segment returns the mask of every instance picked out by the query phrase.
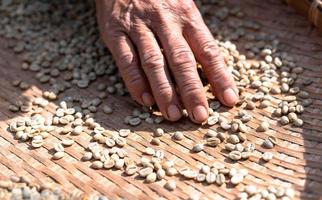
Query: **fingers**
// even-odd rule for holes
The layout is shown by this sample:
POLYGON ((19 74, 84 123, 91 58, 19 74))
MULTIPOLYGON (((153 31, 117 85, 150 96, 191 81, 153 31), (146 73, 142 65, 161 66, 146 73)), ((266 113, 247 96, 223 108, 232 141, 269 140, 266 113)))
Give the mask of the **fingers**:
POLYGON ((124 34, 119 34, 109 41, 110 50, 111 50, 122 77, 129 92, 134 100, 146 106, 151 106, 155 103, 147 80, 144 73, 140 67, 139 68, 139 63, 138 58, 131 42, 128 37, 124 34))
POLYGON ((181 98, 188 112, 190 117, 193 121, 197 123, 201 123, 205 121, 208 117, 208 105, 205 93, 204 93, 202 84, 197 71, 196 64, 193 54, 189 46, 183 37, 182 32, 178 29, 171 27, 161 28, 158 34, 166 55, 170 68, 178 86, 181 98))
POLYGON ((145 73, 148 78, 155 99, 159 108, 162 113, 168 120, 175 121, 181 118, 182 115, 180 103, 173 84, 169 75, 164 57, 158 44, 153 33, 147 28, 142 28, 141 26, 140 30, 135 31, 131 36, 138 50, 142 66, 145 73))
POLYGON ((234 80, 232 76, 228 71, 223 57, 211 33, 204 23, 200 17, 200 23, 197 24, 199 25, 186 27, 184 30, 184 34, 196 57, 198 61, 203 67, 203 69, 212 87, 217 98, 224 104, 228 106, 234 106, 238 101, 238 91, 235 84, 234 80))

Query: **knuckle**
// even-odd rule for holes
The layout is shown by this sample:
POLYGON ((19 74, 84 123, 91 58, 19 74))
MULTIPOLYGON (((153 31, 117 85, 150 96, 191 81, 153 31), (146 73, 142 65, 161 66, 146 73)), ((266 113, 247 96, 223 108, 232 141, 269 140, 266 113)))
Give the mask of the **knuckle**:
POLYGON ((180 5, 179 4, 179 8, 180 8, 182 13, 186 15, 191 15, 192 12, 193 14, 194 8, 193 1, 188 0, 188 1, 180 5))
POLYGON ((121 26, 124 23, 121 23, 121 21, 118 16, 114 13, 111 13, 113 14, 109 14, 111 15, 107 17, 109 19, 107 20, 98 20, 103 22, 100 23, 104 22, 102 23, 103 27, 102 27, 103 29, 108 31, 109 30, 114 29, 121 26))
POLYGON ((203 44, 201 48, 201 58, 205 60, 218 60, 222 59, 222 56, 220 51, 217 45, 212 41, 208 41, 203 44))
POLYGON ((171 86, 168 83, 164 82, 159 82, 157 88, 158 86, 158 96, 162 97, 165 98, 163 97, 168 97, 172 96, 173 93, 172 90, 171 86))
POLYGON ((151 69, 159 69, 164 67, 164 60, 162 55, 154 51, 149 52, 151 53, 146 53, 142 58, 142 63, 143 67, 151 69))
POLYGON ((119 61, 118 66, 119 64, 120 71, 125 82, 127 86, 130 90, 133 88, 139 88, 143 83, 142 75, 139 70, 137 61, 136 60, 133 56, 132 54, 128 53, 129 54, 124 54, 119 57, 119 61))
POLYGON ((180 88, 181 94, 184 98, 187 97, 191 97, 199 95, 202 91, 198 80, 191 79, 188 81, 186 81, 181 84, 180 88))
POLYGON ((136 99, 140 99, 140 96, 141 92, 138 88, 131 86, 130 86, 126 84, 126 88, 127 88, 129 93, 130 93, 132 98, 136 99))
POLYGON ((129 53, 125 53, 123 54, 118 56, 118 65, 121 69, 121 70, 125 69, 124 70, 131 67, 132 66, 137 64, 137 62, 133 54, 129 53))
POLYGON ((120 21, 119 16, 115 13, 111 13, 109 19, 109 21, 108 19, 106 23, 108 24, 111 23, 109 24, 114 23, 118 23, 120 21))
POLYGON ((128 67, 130 68, 125 68, 127 69, 123 71, 122 76, 124 80, 126 86, 133 98, 140 98, 141 93, 144 87, 145 87, 145 83, 142 77, 142 76, 135 67, 128 67))
POLYGON ((218 67, 211 70, 211 81, 214 83, 231 83, 232 81, 231 75, 229 73, 225 67, 218 67))
POLYGON ((131 87, 136 88, 144 83, 143 82, 142 76, 135 67, 129 67, 125 72, 126 75, 123 77, 127 80, 125 80, 128 84, 131 87))
POLYGON ((185 25, 198 24, 202 21, 202 18, 193 0, 187 0, 182 6, 181 3, 178 7, 179 9, 178 13, 181 15, 177 16, 180 18, 185 25))
POLYGON ((172 52, 172 65, 177 66, 179 66, 179 68, 182 68, 194 66, 196 63, 194 57, 189 49, 183 48, 182 47, 180 48, 174 49, 172 52))
POLYGON ((109 28, 102 31, 100 31, 100 35, 103 40, 107 46, 111 49, 114 49, 115 47, 115 40, 119 38, 124 36, 124 32, 119 28, 109 28))
POLYGON ((120 15, 120 13, 118 12, 112 12, 109 17, 107 21, 107 23, 110 23, 111 27, 117 27, 128 28, 130 26, 131 22, 130 17, 129 19, 130 13, 126 12, 126 13, 123 14, 125 15, 120 15))
POLYGON ((164 8, 166 5, 161 2, 156 1, 152 2, 152 3, 150 7, 151 8, 146 11, 152 15, 156 15, 154 14, 159 15, 164 9, 164 8))
POLYGON ((113 42, 113 39, 118 37, 124 33, 125 32, 129 32, 130 23, 125 20, 119 19, 117 16, 111 15, 109 19, 110 20, 104 20, 103 22, 99 22, 99 28, 101 32, 101 34, 103 38, 106 37, 110 38, 110 42, 113 42))

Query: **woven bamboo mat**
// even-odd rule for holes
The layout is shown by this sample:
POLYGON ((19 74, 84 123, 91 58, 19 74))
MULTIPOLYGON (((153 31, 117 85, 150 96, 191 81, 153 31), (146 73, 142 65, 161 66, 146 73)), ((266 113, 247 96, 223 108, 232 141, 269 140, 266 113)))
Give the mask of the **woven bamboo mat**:
MULTIPOLYGON (((280 127, 271 116, 273 109, 251 111, 255 119, 247 124, 254 129, 258 126, 260 119, 266 118, 270 122, 273 133, 281 143, 272 150, 275 156, 273 160, 265 164, 261 163, 259 152, 268 151, 259 146, 266 137, 266 133, 258 133, 253 130, 248 133, 248 139, 255 143, 257 152, 246 161, 231 163, 226 160, 227 153, 219 150, 224 146, 215 149, 206 147, 204 152, 191 155, 190 150, 194 143, 202 139, 207 127, 195 125, 185 119, 175 123, 166 122, 159 125, 149 125, 144 123, 137 127, 130 129, 136 132, 130 136, 126 148, 130 157, 136 160, 140 159, 145 147, 151 146, 152 133, 157 127, 161 127, 167 132, 173 132, 178 130, 184 132, 186 139, 178 142, 172 141, 169 134, 161 138, 162 144, 154 148, 163 150, 167 159, 177 160, 178 164, 186 165, 194 169, 202 163, 211 165, 215 161, 224 163, 228 166, 234 166, 249 169, 249 176, 245 179, 244 184, 254 184, 261 188, 280 185, 281 181, 289 183, 296 191, 296 199, 318 199, 322 194, 322 111, 322 39, 303 17, 299 16, 296 12, 277 1, 243 0, 245 1, 229 1, 233 4, 239 4, 246 14, 245 19, 254 19, 263 26, 263 31, 276 34, 282 42, 282 49, 290 53, 299 65, 305 68, 302 78, 311 78, 314 83, 306 88, 313 100, 313 104, 305 110, 301 117, 305 123, 302 128, 296 128, 289 126, 280 127)), ((81 162, 82 153, 89 143, 90 137, 86 134, 74 138, 77 144, 65 149, 67 155, 61 160, 52 160, 51 148, 54 143, 59 142, 60 134, 54 133, 46 142, 42 148, 30 150, 28 143, 20 143, 6 130, 9 123, 21 115, 9 112, 8 107, 16 98, 40 96, 45 87, 34 81, 31 73, 23 71, 19 68, 21 61, 10 51, 4 45, 0 45, 0 73, 1 79, 0 86, 0 180, 7 180, 13 175, 22 175, 27 177, 36 184, 56 183, 62 187, 63 191, 69 193, 77 189, 87 194, 94 193, 99 193, 114 199, 187 199, 191 193, 197 192, 203 197, 210 199, 234 199, 240 188, 227 185, 219 187, 213 184, 209 186, 175 177, 170 177, 177 181, 177 189, 171 193, 163 187, 165 180, 150 184, 146 184, 141 180, 134 176, 129 177, 116 170, 94 170, 89 167, 90 162, 81 162), (18 78, 32 82, 32 87, 24 92, 17 90, 10 85, 11 81, 18 78)), ((124 127, 123 120, 136 106, 128 97, 109 96, 104 102, 111 104, 116 108, 114 114, 107 116, 100 111, 94 116, 105 129, 117 130, 124 127)), ((91 97, 95 97, 97 92, 94 88, 100 83, 105 81, 102 77, 97 83, 84 90, 73 88, 66 93, 91 97)), ((237 108, 228 110, 222 107, 219 111, 228 118, 232 118, 238 112, 237 108)), ((58 106, 51 102, 47 110, 52 113, 58 106)), ((1 40, 0 44, 6 44, 1 40)))

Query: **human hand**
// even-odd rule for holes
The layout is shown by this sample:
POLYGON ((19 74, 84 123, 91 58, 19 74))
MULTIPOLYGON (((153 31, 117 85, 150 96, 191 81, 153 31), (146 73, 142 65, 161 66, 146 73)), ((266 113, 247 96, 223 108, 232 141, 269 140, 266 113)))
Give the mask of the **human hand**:
POLYGON ((133 99, 146 106, 151 106, 156 102, 164 117, 174 122, 182 117, 182 102, 193 122, 200 123, 204 122, 208 116, 208 105, 206 97, 196 66, 196 60, 201 64, 208 80, 211 85, 216 96, 222 103, 228 106, 232 106, 238 102, 237 90, 233 79, 227 70, 224 59, 219 50, 212 35, 204 22, 200 13, 193 0, 96 0, 98 24, 104 41, 115 59, 122 77, 133 99))

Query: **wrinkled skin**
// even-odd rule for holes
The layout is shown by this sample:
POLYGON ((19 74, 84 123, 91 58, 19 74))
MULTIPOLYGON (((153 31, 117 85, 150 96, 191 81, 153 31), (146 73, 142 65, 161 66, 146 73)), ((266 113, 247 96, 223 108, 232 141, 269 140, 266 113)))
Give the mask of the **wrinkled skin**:
POLYGON ((201 64, 217 98, 225 105, 232 106, 237 103, 238 99, 237 91, 233 78, 227 71, 224 59, 219 50, 212 35, 205 24, 193 0, 96 0, 98 22, 102 37, 113 56, 132 98, 143 105, 150 106, 156 103, 166 119, 173 121, 180 119, 182 115, 182 109, 186 108, 192 121, 196 123, 203 123, 208 118, 208 104, 196 66, 196 60, 201 64))

